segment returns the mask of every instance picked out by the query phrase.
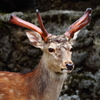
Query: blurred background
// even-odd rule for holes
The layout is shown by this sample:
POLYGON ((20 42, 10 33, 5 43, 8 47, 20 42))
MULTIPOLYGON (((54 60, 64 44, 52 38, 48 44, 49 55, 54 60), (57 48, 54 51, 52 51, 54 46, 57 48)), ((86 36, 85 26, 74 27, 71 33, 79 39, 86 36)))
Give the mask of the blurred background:
POLYGON ((32 70, 38 63, 40 59, 42 54, 41 50, 36 48, 31 45, 30 44, 24 32, 27 29, 12 24, 8 21, 11 14, 14 14, 21 18, 30 22, 38 26, 39 26, 35 13, 35 10, 38 9, 40 10, 43 21, 46 28, 48 32, 58 35, 64 33, 69 25, 70 25, 79 18, 80 18, 86 9, 87 8, 91 8, 93 9, 92 14, 92 19, 89 25, 88 25, 82 29, 79 33, 74 45, 73 46, 74 50, 72 56, 72 60, 73 60, 75 64, 75 68, 72 73, 70 73, 68 78, 64 83, 64 84, 59 100, 100 100, 100 0, 0 0, 0 69, 1 71, 22 72, 27 72, 32 70))
POLYGON ((90 7, 94 9, 95 8, 99 5, 100 5, 100 0, 48 0, 50 1, 46 0, 12 0, 14 1, 10 0, 0 0, 0 11, 3 12, 10 13, 8 12, 19 11, 27 11, 29 10, 34 11, 35 9, 36 8, 37 8, 41 11, 56 10, 76 10, 83 11, 87 8, 90 7))

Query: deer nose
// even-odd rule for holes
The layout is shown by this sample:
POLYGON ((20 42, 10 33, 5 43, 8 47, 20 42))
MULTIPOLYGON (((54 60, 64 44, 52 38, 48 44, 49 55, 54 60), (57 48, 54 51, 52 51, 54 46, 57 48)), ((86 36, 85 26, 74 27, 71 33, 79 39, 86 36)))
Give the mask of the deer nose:
POLYGON ((66 63, 67 70, 72 70, 74 68, 74 64, 68 63, 66 63))

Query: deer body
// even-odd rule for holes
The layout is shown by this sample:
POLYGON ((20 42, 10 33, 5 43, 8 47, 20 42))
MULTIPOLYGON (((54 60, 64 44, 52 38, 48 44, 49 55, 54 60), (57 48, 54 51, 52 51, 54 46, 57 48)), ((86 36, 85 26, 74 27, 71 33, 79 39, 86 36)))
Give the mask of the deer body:
POLYGON ((63 82, 66 77, 66 73, 64 74, 59 75, 58 73, 58 75, 55 73, 49 73, 48 70, 44 69, 44 66, 38 66, 35 70, 29 73, 23 74, 15 73, 5 72, 1 72, 0 75, 0 100, 56 100, 58 97, 60 93, 63 83, 63 82), (50 75, 51 74, 53 75, 50 75))
MULTIPOLYGON (((70 53, 71 45, 67 42, 67 38, 63 36, 53 36, 54 37, 50 37, 50 39, 49 39, 47 44, 46 42, 45 45, 46 46, 41 47, 44 52, 42 57, 41 58, 39 65, 31 72, 24 74, 15 73, 7 72, 1 72, 0 75, 0 84, 2 87, 0 88, 1 96, 0 100, 36 100, 57 100, 57 99, 59 95, 64 81, 68 74, 62 71, 61 72, 61 68, 63 69, 65 61, 68 62, 72 63, 71 58, 71 51, 70 53), (49 53, 48 48, 52 48, 51 47, 56 49, 55 54, 54 52, 50 52, 49 53), (54 38, 56 37, 56 39, 54 38)), ((44 44, 43 42, 42 39, 40 43, 42 43, 44 44)), ((40 37, 38 34, 37 37, 40 37)), ((29 32, 32 33, 34 32, 29 32)), ((40 46, 40 44, 38 45, 40 46)), ((66 69, 66 67, 64 68, 66 69)), ((68 70, 64 70, 66 71, 68 70)), ((70 73, 70 70, 69 71, 70 73)), ((42 44, 41 45, 42 46, 42 44)))
MULTIPOLYGON (((48 56, 52 55, 51 54, 47 56, 48 51, 46 50, 47 46, 44 46, 45 50, 43 55, 38 66, 31 72, 24 74, 15 73, 7 72, 1 72, 0 75, 0 84, 2 87, 0 88, 0 92, 1 96, 0 100, 20 100, 18 99, 23 100, 55 100, 57 99, 59 95, 64 81, 68 74, 60 72, 61 70, 59 68, 59 66, 61 67, 63 66, 58 63, 61 62, 60 60, 64 61, 62 59, 58 60, 60 59, 56 58, 57 62, 52 58, 49 59, 49 62, 48 60, 48 56), (58 66, 56 65, 60 65, 58 66), (55 70, 54 68, 55 66, 55 70), (9 96, 10 94, 10 98, 9 96)), ((64 50, 60 50, 58 55, 59 55, 60 58, 62 58, 64 57, 60 54, 63 53, 64 53, 65 57, 66 57, 69 55, 65 52, 65 47, 63 47, 64 50)), ((64 45, 64 44, 62 45, 62 41, 61 44, 59 42, 59 49, 61 48, 60 46, 65 46, 64 45)), ((48 43, 50 44, 46 44, 51 46, 52 43, 48 43)), ((63 42, 65 41, 66 43, 65 39, 63 42)), ((69 47, 70 49, 70 44, 69 47)))
POLYGON ((37 67, 32 71, 28 73, 23 74, 10 72, 0 72, 0 100, 57 100, 57 99, 59 96, 64 81, 67 77, 67 73, 69 73, 73 70, 74 66, 73 61, 72 63, 71 56, 72 52, 71 51, 72 47, 70 43, 70 38, 74 37, 73 36, 73 33, 87 24, 90 20, 89 14, 91 13, 91 8, 87 9, 84 15, 76 22, 74 23, 64 35, 57 36, 49 34, 44 28, 41 18, 38 12, 37 13, 38 18, 41 28, 41 29, 36 26, 14 16, 11 17, 10 22, 33 30, 35 31, 26 31, 26 34, 30 41, 32 45, 36 47, 41 49, 43 52, 43 54, 39 63, 37 67), (74 28, 75 25, 75 30, 74 28))

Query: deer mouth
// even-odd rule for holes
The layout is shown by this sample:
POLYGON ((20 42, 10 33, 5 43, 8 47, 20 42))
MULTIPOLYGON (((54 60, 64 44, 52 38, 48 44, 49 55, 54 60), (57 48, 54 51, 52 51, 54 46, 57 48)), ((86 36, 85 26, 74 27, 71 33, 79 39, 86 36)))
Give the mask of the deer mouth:
POLYGON ((74 64, 66 64, 66 68, 62 68, 61 71, 64 72, 71 73, 74 68, 74 64))
POLYGON ((61 69, 61 72, 64 73, 71 73, 72 71, 73 70, 61 69))

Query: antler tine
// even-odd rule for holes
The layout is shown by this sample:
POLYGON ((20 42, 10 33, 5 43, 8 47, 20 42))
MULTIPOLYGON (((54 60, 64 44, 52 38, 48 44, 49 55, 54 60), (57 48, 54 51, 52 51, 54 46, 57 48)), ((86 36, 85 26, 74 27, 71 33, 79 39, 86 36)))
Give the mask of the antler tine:
POLYGON ((38 27, 33 24, 23 20, 14 15, 10 15, 12 16, 10 17, 9 22, 13 23, 13 24, 27 28, 35 31, 39 33, 39 34, 43 34, 42 30, 38 27))
POLYGON ((40 14, 38 8, 36 11, 37 16, 41 29, 43 32, 43 34, 41 34, 45 42, 46 40, 47 42, 47 38, 53 34, 48 33, 43 24, 43 22, 40 14))
POLYGON ((46 42, 48 37, 52 35, 48 33, 44 27, 41 17, 38 10, 37 11, 36 10, 39 22, 41 29, 35 25, 31 23, 21 19, 14 15, 11 15, 10 20, 9 18, 9 22, 10 22, 19 26, 20 26, 33 30, 37 32, 41 35, 45 42, 46 42))
POLYGON ((70 26, 70 29, 76 26, 78 26, 78 25, 86 20, 88 16, 88 14, 91 14, 92 9, 91 8, 87 8, 83 16, 80 18, 70 26))
POLYGON ((79 30, 85 26, 90 22, 91 18, 91 13, 92 9, 91 8, 87 8, 85 12, 82 17, 72 24, 65 33, 64 33, 67 37, 72 38, 75 32, 79 30))

